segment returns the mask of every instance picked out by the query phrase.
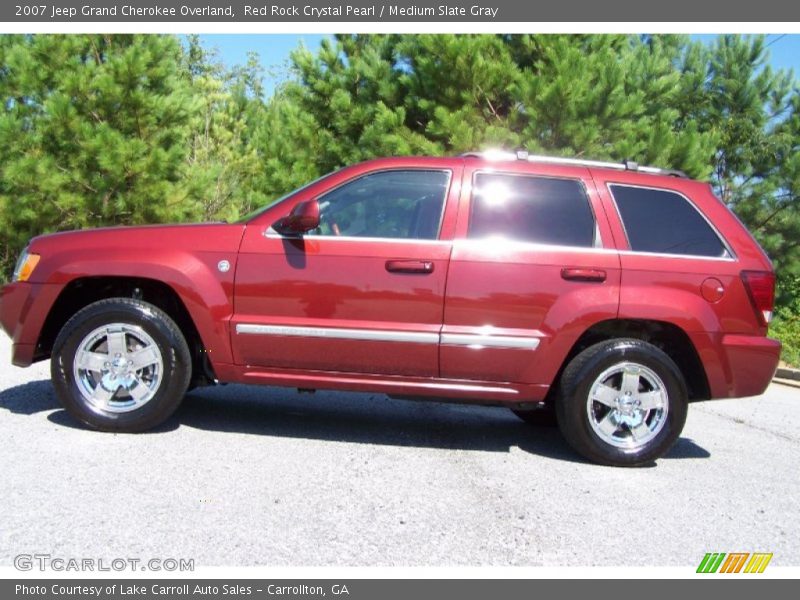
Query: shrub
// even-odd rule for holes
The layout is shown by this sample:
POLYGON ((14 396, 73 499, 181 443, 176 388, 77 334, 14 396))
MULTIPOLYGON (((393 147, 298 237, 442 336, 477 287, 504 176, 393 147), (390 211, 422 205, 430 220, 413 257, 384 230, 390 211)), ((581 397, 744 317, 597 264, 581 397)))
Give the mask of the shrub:
POLYGON ((786 363, 795 367, 800 367, 800 314, 798 314, 784 310, 778 313, 771 324, 770 329, 770 336, 778 339, 783 343, 782 358, 786 363))

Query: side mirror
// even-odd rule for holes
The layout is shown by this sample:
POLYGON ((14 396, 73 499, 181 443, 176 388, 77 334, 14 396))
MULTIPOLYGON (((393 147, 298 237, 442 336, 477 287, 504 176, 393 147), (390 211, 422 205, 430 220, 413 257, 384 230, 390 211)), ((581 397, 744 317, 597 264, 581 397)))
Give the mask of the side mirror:
POLYGON ((272 227, 280 234, 288 236, 299 236, 320 226, 320 214, 319 205, 316 200, 309 200, 296 205, 289 215, 280 219, 272 227))

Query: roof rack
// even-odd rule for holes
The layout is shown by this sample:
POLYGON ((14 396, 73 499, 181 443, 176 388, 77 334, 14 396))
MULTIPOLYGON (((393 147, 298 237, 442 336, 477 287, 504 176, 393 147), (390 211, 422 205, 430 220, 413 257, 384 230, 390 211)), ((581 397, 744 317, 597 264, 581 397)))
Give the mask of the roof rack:
POLYGON ((469 152, 458 155, 466 158, 470 157, 496 161, 506 161, 521 160, 530 162, 604 168, 625 171, 632 171, 651 174, 665 175, 683 178, 689 178, 686 174, 679 170, 669 169, 640 165, 636 162, 627 160, 618 163, 593 160, 588 160, 536 155, 532 155, 525 151, 512 152, 499 150, 491 150, 483 152, 469 152))

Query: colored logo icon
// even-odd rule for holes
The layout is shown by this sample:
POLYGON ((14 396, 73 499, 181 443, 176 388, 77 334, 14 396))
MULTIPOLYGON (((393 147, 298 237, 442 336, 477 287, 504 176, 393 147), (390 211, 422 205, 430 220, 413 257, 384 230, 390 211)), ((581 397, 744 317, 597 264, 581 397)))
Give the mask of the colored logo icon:
POLYGON ((773 556, 773 553, 706 553, 695 572, 699 573, 763 573, 773 556))

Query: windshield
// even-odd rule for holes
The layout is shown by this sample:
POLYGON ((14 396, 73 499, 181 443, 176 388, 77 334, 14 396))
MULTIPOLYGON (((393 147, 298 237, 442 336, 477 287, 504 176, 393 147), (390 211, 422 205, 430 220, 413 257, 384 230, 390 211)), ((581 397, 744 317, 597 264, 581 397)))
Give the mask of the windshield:
POLYGON ((296 189, 291 191, 275 200, 271 203, 257 209, 242 217, 235 222, 237 223, 246 223, 257 217, 268 209, 283 201, 308 188, 338 172, 338 170, 326 174, 296 189))

